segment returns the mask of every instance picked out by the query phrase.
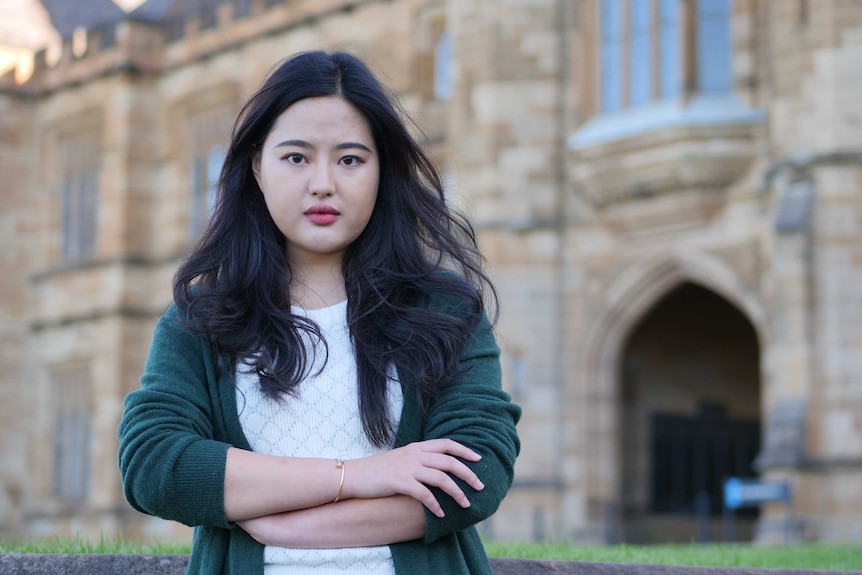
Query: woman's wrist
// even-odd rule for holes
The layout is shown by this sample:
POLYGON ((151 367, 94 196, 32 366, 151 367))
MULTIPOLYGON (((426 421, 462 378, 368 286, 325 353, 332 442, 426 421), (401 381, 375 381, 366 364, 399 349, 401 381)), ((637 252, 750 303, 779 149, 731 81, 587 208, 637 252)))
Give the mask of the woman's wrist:
POLYGON ((343 459, 338 458, 336 461, 336 467, 340 472, 340 478, 339 483, 338 490, 334 499, 333 502, 334 503, 338 502, 342 497, 344 483, 345 473, 345 463, 343 459))

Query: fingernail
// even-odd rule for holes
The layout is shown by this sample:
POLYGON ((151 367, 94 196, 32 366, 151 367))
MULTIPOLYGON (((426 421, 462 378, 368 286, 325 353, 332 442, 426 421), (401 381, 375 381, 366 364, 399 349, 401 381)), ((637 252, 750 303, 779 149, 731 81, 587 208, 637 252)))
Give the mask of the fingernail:
POLYGON ((474 485, 475 489, 480 490, 481 490, 484 488, 484 484, 479 480, 477 479, 474 485))

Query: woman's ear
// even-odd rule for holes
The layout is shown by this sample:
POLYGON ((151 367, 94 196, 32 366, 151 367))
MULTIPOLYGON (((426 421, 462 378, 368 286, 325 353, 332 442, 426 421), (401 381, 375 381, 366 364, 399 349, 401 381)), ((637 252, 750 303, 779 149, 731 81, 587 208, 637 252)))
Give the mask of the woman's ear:
POLYGON ((261 190, 263 189, 261 182, 260 170, 261 158, 261 154, 260 150, 256 149, 252 156, 252 171, 256 181, 258 185, 261 190))

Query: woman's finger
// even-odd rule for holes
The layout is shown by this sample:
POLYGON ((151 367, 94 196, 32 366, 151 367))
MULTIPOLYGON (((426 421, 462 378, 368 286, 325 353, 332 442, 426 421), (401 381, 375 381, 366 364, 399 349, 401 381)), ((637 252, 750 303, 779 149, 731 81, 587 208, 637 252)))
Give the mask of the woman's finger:
POLYGON ((442 508, 429 487, 439 488, 464 508, 471 506, 469 499, 454 478, 461 480, 477 491, 485 488, 479 478, 464 462, 481 460, 481 456, 462 444, 449 439, 441 438, 414 443, 373 456, 347 462, 348 477, 345 481, 344 490, 349 497, 382 497, 399 493, 405 494, 419 501, 438 517, 444 516, 442 508))
POLYGON ((427 467, 444 471, 464 481, 474 489, 478 491, 484 488, 484 486, 476 474, 466 465, 461 461, 449 455, 437 454, 427 456, 429 457, 422 463, 427 467))
POLYGON ((454 481, 450 475, 442 471, 430 468, 426 468, 417 478, 419 482, 425 485, 438 488, 451 497, 461 507, 466 508, 470 506, 470 500, 458 484, 454 481))
POLYGON ((429 488, 423 484, 419 483, 416 490, 412 493, 406 493, 421 503, 427 508, 436 516, 441 518, 445 516, 443 509, 429 488))
POLYGON ((431 451, 439 453, 444 453, 465 459, 471 461, 480 461, 481 455, 460 443, 450 439, 441 438, 439 439, 427 440, 418 444, 424 451, 431 451))

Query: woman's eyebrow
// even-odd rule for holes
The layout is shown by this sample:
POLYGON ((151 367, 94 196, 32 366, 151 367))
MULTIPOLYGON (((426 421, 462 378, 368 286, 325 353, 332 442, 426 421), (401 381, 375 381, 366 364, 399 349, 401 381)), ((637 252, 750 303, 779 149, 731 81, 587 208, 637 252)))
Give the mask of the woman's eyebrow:
MULTIPOLYGON (((313 149, 314 145, 304 140, 296 139, 289 140, 286 140, 279 143, 274 146, 275 148, 284 147, 298 147, 306 149, 313 149)), ((352 149, 360 149, 370 153, 374 153, 372 149, 364 144, 357 142, 344 142, 335 146, 335 149, 339 150, 352 149)))
POLYGON ((350 149, 360 149, 368 152, 373 153, 372 149, 365 145, 361 143, 357 142, 347 142, 336 145, 335 149, 339 150, 350 149))
POLYGON ((310 149, 314 147, 312 144, 306 141, 297 139, 283 141, 275 145, 276 148, 281 147, 298 147, 310 149))

